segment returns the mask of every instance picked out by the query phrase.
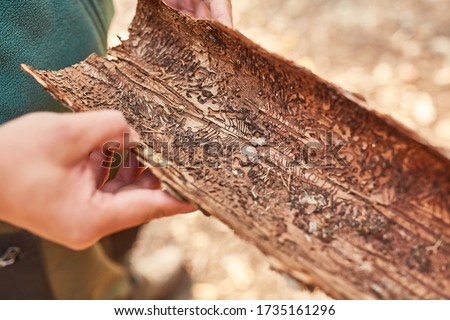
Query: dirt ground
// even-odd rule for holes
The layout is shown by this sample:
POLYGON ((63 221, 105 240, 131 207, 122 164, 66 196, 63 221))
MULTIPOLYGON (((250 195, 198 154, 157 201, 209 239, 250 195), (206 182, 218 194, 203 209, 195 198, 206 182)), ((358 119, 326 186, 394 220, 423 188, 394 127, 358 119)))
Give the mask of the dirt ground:
MULTIPOLYGON (((401 1, 381 0, 376 1, 362 0, 234 0, 233 5, 235 28, 260 45, 312 70, 316 74, 349 90, 364 95, 370 107, 392 116, 414 130, 431 143, 440 147, 450 155, 450 21, 447 14, 450 10, 450 0, 405 0, 401 1)), ((193 281, 189 296, 194 299, 315 299, 328 298, 319 290, 310 292, 292 280, 271 270, 265 257, 254 248, 235 236, 231 230, 215 219, 205 217, 200 213, 156 220, 144 227, 133 251, 133 260, 143 268, 147 268, 155 275, 167 273, 169 264, 183 263, 193 281)), ((110 46, 120 43, 115 35, 126 38, 126 30, 134 13, 136 0, 113 0, 116 4, 116 14, 110 33, 110 46)))

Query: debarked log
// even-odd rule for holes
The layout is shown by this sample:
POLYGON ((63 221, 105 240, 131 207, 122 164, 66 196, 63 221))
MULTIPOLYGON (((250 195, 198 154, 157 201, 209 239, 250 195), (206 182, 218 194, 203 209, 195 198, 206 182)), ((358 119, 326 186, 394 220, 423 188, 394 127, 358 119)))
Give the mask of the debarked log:
POLYGON ((170 9, 157 0, 141 0, 127 40, 117 47, 110 49, 107 57, 91 56, 82 63, 60 71, 40 71, 23 67, 53 95, 75 111, 114 109, 122 111, 131 126, 137 130, 146 146, 139 154, 140 159, 177 194, 194 204, 201 210, 218 218, 270 257, 274 267, 311 286, 317 286, 335 298, 374 298, 397 299, 422 298, 450 298, 450 167, 449 160, 435 149, 420 141, 392 120, 367 109, 363 99, 321 79, 309 71, 266 51, 241 35, 217 22, 196 20, 170 9))

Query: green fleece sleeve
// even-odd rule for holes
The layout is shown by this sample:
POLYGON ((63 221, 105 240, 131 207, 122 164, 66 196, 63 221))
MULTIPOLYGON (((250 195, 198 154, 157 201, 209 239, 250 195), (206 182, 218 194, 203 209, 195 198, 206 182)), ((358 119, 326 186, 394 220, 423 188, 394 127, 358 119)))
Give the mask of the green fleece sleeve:
POLYGON ((20 64, 25 63, 37 68, 57 70, 81 61, 93 52, 104 54, 106 50, 107 31, 113 14, 113 8, 111 0, 1 0, 0 5, 0 124, 4 122, 29 112, 46 110, 51 111, 58 111, 62 110, 61 106, 53 99, 29 76, 20 70, 20 64))

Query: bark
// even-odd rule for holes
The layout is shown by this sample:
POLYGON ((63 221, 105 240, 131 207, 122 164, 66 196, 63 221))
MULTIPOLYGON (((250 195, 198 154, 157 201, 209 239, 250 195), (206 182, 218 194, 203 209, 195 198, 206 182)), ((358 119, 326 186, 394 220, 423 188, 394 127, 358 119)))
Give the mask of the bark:
POLYGON ((157 0, 141 0, 127 40, 109 51, 108 57, 91 56, 78 65, 56 72, 40 71, 24 66, 47 90, 75 111, 106 109, 121 110, 129 122, 140 134, 145 147, 139 157, 178 195, 194 204, 201 210, 218 218, 270 257, 274 267, 311 286, 317 286, 335 298, 373 298, 396 299, 423 298, 450 298, 450 210, 449 205, 450 183, 449 160, 431 147, 420 142, 398 124, 367 109, 363 99, 321 79, 309 71, 264 50, 237 32, 215 22, 194 20, 167 7, 157 0))

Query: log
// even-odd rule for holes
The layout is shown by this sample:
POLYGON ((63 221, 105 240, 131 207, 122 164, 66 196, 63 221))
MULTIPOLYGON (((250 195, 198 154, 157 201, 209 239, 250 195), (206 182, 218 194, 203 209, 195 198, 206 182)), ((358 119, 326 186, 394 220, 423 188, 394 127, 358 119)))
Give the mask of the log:
POLYGON ((431 299, 450 299, 450 160, 389 118, 368 110, 363 99, 320 78, 308 70, 266 51, 239 33, 216 22, 196 20, 169 8, 157 0, 140 0, 128 39, 109 51, 107 57, 91 56, 81 63, 60 71, 39 71, 27 66, 22 67, 51 93, 74 111, 113 109, 122 111, 129 123, 140 135, 143 143, 137 155, 175 194, 192 203, 205 213, 218 218, 266 254, 275 268, 310 286, 317 286, 334 298, 431 299))

